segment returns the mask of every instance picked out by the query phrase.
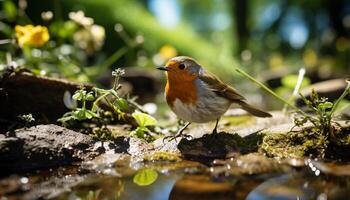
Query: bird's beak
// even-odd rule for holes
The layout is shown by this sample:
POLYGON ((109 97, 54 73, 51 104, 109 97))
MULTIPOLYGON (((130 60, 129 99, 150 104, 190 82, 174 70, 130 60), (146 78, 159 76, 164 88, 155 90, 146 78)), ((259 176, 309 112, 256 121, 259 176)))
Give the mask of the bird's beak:
POLYGON ((169 71, 169 69, 165 66, 160 66, 162 67, 157 67, 158 70, 169 71))

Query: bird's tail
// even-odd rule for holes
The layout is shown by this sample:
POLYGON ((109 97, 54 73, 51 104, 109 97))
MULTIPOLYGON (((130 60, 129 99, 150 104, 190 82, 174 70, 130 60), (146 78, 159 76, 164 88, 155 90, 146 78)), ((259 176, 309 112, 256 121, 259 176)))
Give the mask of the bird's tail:
POLYGON ((272 117, 272 115, 271 114, 254 107, 255 106, 250 105, 243 101, 241 101, 238 103, 242 108, 243 109, 253 115, 259 117, 272 117))

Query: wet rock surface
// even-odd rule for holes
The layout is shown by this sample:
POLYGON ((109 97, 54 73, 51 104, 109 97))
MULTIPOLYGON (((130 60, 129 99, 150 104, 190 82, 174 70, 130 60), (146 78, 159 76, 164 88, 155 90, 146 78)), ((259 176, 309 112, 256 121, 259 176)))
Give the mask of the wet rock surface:
POLYGON ((178 148, 183 156, 187 159, 194 160, 208 160, 218 158, 225 158, 228 156, 233 155, 239 152, 237 142, 233 134, 220 133, 215 135, 211 134, 212 135, 204 135, 203 137, 191 140, 185 138, 180 141, 178 145, 178 148))
POLYGON ((50 199, 64 192, 70 191, 72 187, 84 181, 88 177, 92 175, 87 172, 81 171, 80 167, 74 166, 70 166, 68 167, 61 167, 56 169, 55 171, 51 170, 44 170, 31 174, 30 176, 26 175, 14 175, 4 178, 0 182, 0 194, 10 196, 9 200, 10 199, 16 200, 17 199, 25 200, 40 199, 50 199))
POLYGON ((40 125, 29 128, 24 128, 9 132, 5 135, 0 134, 0 166, 1 172, 6 174, 17 171, 26 171, 35 169, 46 168, 69 164, 75 161, 83 160, 95 156, 96 152, 90 150, 94 143, 90 136, 85 135, 59 126, 50 124, 48 125, 40 125))
POLYGON ((282 165, 275 160, 256 153, 248 154, 225 160, 216 160, 213 162, 214 166, 211 170, 212 174, 219 175, 231 175, 235 176, 254 175, 278 173, 289 170, 289 167, 286 165, 282 165))
MULTIPOLYGON (((267 134, 274 135, 286 134, 292 127, 287 118, 279 120, 288 122, 280 125, 274 118, 270 121, 257 119, 251 120, 246 117, 237 119, 233 117, 227 121, 229 128, 224 124, 221 128, 229 131, 213 135, 205 131, 199 132, 204 135, 190 140, 186 139, 168 141, 161 138, 149 143, 142 139, 130 136, 129 131, 120 125, 114 131, 118 136, 112 141, 102 143, 94 141, 90 137, 56 125, 42 125, 20 129, 0 136, 0 169, 8 174, 15 171, 30 171, 30 173, 4 177, 4 181, 0 181, 0 193, 12 199, 37 199, 43 198, 64 199, 75 198, 88 199, 93 197, 97 199, 114 199, 117 195, 119 199, 137 199, 146 192, 151 194, 143 199, 154 199, 152 195, 156 194, 167 199, 192 199, 196 198, 205 199, 230 199, 234 197, 238 199, 254 199, 256 195, 261 196, 273 197, 274 191, 280 192, 281 196, 295 199, 295 194, 309 198, 316 197, 324 193, 330 197, 335 195, 326 192, 321 182, 325 181, 346 195, 349 185, 344 186, 334 177, 349 180, 349 166, 344 164, 317 162, 302 157, 282 159, 274 154, 262 154, 261 147, 267 134), (74 170, 70 170, 68 165, 64 171, 54 167, 75 163, 74 170), (237 121, 245 123, 233 129, 231 125, 237 121), (43 167, 51 169, 34 172, 43 167), (153 180, 148 185, 136 185, 148 183, 153 176, 153 180), (22 166, 14 169, 13 166, 22 166), (293 181, 295 176, 297 181, 293 181)), ((274 148, 286 153, 287 148, 283 144, 274 148)), ((348 138, 346 132, 343 140, 339 141, 339 145, 344 145, 348 138)), ((187 131, 191 133, 199 129, 195 127, 187 131)), ((210 123, 205 129, 212 128, 210 123)))

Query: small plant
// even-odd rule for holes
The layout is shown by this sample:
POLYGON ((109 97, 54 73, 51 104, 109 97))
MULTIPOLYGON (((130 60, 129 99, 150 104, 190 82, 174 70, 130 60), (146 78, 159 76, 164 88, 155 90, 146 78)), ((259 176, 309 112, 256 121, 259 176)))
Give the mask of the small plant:
POLYGON ((311 123, 313 126, 311 131, 323 144, 323 150, 322 157, 324 157, 324 153, 333 137, 335 138, 336 129, 335 125, 337 124, 334 120, 334 114, 338 107, 340 102, 344 99, 344 97, 348 95, 350 91, 350 82, 346 80, 347 86, 342 94, 336 101, 334 104, 324 97, 320 97, 315 90, 313 90, 309 99, 306 99, 303 95, 299 94, 305 103, 308 109, 310 114, 302 113, 299 117, 295 117, 294 120, 295 126, 300 127, 304 126, 307 123, 311 123))
POLYGON ((150 141, 154 140, 154 136, 153 138, 152 135, 150 135, 151 132, 148 127, 153 126, 154 126, 157 124, 157 120, 151 116, 147 114, 136 111, 132 115, 136 121, 138 125, 138 126, 135 130, 131 132, 131 134, 137 136, 137 137, 147 139, 145 140, 150 141))
POLYGON ((340 97, 338 98, 334 104, 326 99, 328 98, 322 97, 320 98, 316 91, 314 90, 313 89, 311 94, 310 99, 306 99, 303 95, 300 94, 300 95, 307 106, 313 115, 302 113, 301 117, 295 119, 295 125, 297 126, 301 126, 306 123, 309 122, 313 124, 320 132, 325 133, 331 133, 332 131, 333 126, 334 122, 333 120, 335 112, 337 109, 341 101, 349 94, 350 90, 350 81, 347 80, 347 85, 344 91, 340 97))
MULTIPOLYGON (((330 143, 337 145, 339 143, 343 143, 344 139, 348 143, 347 137, 337 129, 339 124, 334 120, 334 116, 337 110, 341 107, 340 105, 343 100, 350 92, 350 81, 346 79, 347 85, 341 96, 333 103, 324 98, 320 98, 316 92, 312 91, 310 99, 307 99, 301 95, 309 110, 309 113, 305 112, 287 100, 285 100, 265 85, 254 78, 241 69, 236 68, 236 71, 243 76, 247 78, 259 86, 264 90, 286 105, 292 108, 296 113, 301 114, 294 119, 295 127, 301 127, 309 123, 313 126, 305 129, 300 133, 293 133, 286 135, 282 135, 277 140, 271 139, 273 136, 264 137, 265 145, 267 140, 275 144, 282 142, 285 138, 288 142, 288 145, 294 146, 301 144, 306 150, 307 156, 315 153, 321 157, 324 158, 330 143)), ((285 146, 284 149, 289 147, 285 146)))
MULTIPOLYGON (((104 127, 97 128, 93 130, 91 135, 93 139, 100 140, 100 141, 105 142, 103 141, 113 140, 114 138, 112 131, 105 126, 102 126, 104 127)), ((103 145, 103 144, 102 142, 102 147, 103 145)))
POLYGON ((81 89, 76 91, 72 97, 75 100, 81 102, 81 108, 76 108, 70 112, 66 113, 62 118, 58 119, 58 121, 64 124, 72 120, 74 120, 81 121, 99 117, 98 114, 86 108, 86 105, 87 101, 93 101, 95 98, 93 94, 93 92, 88 92, 83 88, 81 89))
POLYGON ((124 70, 117 69, 111 73, 115 78, 114 83, 112 88, 107 90, 105 89, 95 88, 91 89, 94 91, 87 91, 83 88, 76 91, 72 97, 75 100, 81 102, 81 108, 75 108, 70 112, 67 113, 61 118, 58 121, 64 124, 70 121, 74 121, 75 120, 80 121, 89 120, 95 118, 99 119, 101 115, 103 115, 107 108, 101 108, 102 101, 106 102, 109 110, 110 109, 118 115, 118 120, 122 119, 125 113, 121 110, 127 110, 129 106, 127 101, 119 96, 118 91, 121 87, 119 83, 120 77, 124 74, 124 70), (86 105, 88 101, 92 102, 92 106, 89 110, 86 105))
POLYGON ((33 114, 28 113, 30 114, 23 114, 18 116, 18 118, 22 123, 23 121, 23 123, 25 127, 29 127, 35 122, 35 118, 31 115, 33 114))
POLYGON ((124 118, 124 111, 128 110, 129 108, 129 102, 118 94, 118 90, 122 87, 119 83, 119 79, 125 74, 124 70, 118 68, 112 72, 112 76, 115 78, 112 89, 105 90, 107 89, 93 88, 95 92, 96 96, 98 96, 94 102, 91 110, 94 112, 98 112, 97 111, 102 108, 99 107, 102 101, 106 102, 111 110, 118 115, 119 120, 124 118))
MULTIPOLYGON (((57 120, 66 126, 72 126, 75 124, 88 121, 90 123, 96 126, 89 131, 93 138, 103 141, 111 140, 115 137, 106 125, 114 122, 121 121, 129 123, 132 123, 131 120, 137 123, 137 128, 130 134, 150 141, 155 140, 148 127, 155 126, 157 122, 153 117, 145 113, 144 112, 141 106, 136 103, 133 98, 126 97, 121 97, 118 91, 122 86, 119 82, 120 78, 124 75, 125 71, 121 69, 117 69, 112 72, 112 76, 114 77, 114 82, 111 89, 103 89, 95 87, 89 92, 83 88, 75 92, 72 98, 80 103, 81 107, 73 107, 71 111, 67 113, 61 118, 57 120), (87 108, 87 101, 92 103, 91 109, 87 108)), ((69 103, 70 105, 74 105, 74 103, 69 103)))
POLYGON ((317 128, 320 132, 325 133, 333 132, 332 131, 332 117, 331 110, 334 106, 332 102, 329 102, 327 98, 323 97, 320 98, 316 91, 314 90, 313 89, 311 94, 310 99, 305 98, 301 93, 300 95, 301 97, 304 102, 309 110, 309 112, 312 114, 308 115, 301 115, 301 117, 296 117, 294 120, 295 125, 298 126, 302 126, 306 123, 309 122, 313 124, 315 128, 317 128))

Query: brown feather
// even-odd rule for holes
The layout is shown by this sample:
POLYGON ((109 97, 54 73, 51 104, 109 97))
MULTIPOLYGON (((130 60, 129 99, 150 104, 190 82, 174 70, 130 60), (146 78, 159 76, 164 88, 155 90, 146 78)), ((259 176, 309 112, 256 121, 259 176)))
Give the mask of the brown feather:
POLYGON ((260 117, 271 117, 271 114, 270 114, 252 106, 245 102, 246 99, 241 95, 232 87, 224 83, 218 78, 214 75, 209 72, 205 71, 205 72, 199 75, 199 79, 201 80, 208 85, 210 89, 219 95, 233 102, 238 104, 245 110, 253 115, 260 117))
POLYGON ((232 101, 243 101, 246 99, 238 93, 234 88, 224 83, 217 77, 209 72, 205 71, 203 74, 199 75, 199 79, 201 80, 209 86, 211 90, 212 90, 218 94, 219 95, 228 99, 232 101))

